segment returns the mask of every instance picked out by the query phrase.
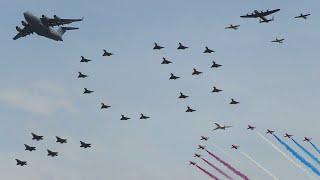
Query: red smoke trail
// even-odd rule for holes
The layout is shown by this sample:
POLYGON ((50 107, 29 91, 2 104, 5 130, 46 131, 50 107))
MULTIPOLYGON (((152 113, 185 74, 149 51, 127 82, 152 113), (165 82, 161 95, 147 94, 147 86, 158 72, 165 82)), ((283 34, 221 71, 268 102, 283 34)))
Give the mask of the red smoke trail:
POLYGON ((205 173, 213 179, 216 180, 220 180, 220 179, 209 172, 201 167, 197 165, 195 165, 196 167, 205 173))
POLYGON ((205 159, 203 158, 201 158, 205 163, 206 161, 206 163, 217 171, 228 179, 231 180, 233 180, 233 178, 228 175, 223 171, 205 159))
POLYGON ((221 159, 217 156, 210 152, 211 151, 206 150, 208 154, 209 154, 225 166, 229 169, 234 173, 239 176, 245 180, 249 180, 249 178, 244 174, 237 170, 229 164, 221 159))

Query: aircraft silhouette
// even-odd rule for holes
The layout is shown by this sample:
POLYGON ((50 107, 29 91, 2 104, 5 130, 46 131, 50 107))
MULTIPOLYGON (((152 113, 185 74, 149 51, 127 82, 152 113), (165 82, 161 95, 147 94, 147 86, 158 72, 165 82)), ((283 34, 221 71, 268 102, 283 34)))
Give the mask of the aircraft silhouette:
POLYGON ((308 19, 306 18, 312 14, 302 14, 302 13, 298 16, 297 16, 293 18, 297 18, 308 19))
POLYGON ((146 116, 142 113, 140 113, 140 119, 147 119, 151 117, 146 116))
POLYGON ((303 142, 304 141, 310 142, 312 138, 304 137, 304 138, 303 142))
POLYGON ((280 11, 280 9, 276 9, 272 10, 268 10, 264 12, 265 11, 261 11, 259 12, 258 10, 254 10, 251 14, 247 14, 239 17, 244 18, 257 18, 261 19, 258 21, 261 23, 267 23, 274 20, 274 17, 271 18, 273 19, 268 19, 265 17, 276 12, 280 11))
POLYGON ((153 49, 156 50, 162 50, 160 49, 165 48, 161 46, 156 43, 154 43, 154 45, 153 49))
POLYGON ((282 38, 282 39, 275 38, 277 39, 274 40, 270 42, 281 43, 283 43, 284 40, 286 40, 282 38))
POLYGON ((169 79, 171 80, 175 80, 181 78, 178 76, 176 76, 172 73, 170 73, 170 75, 169 79))
POLYGON ((193 109, 188 106, 187 107, 186 113, 187 112, 192 112, 197 111, 193 109))
POLYGON ((81 143, 80 147, 84 148, 88 148, 91 147, 91 144, 83 142, 84 141, 80 141, 80 145, 81 143))
POLYGON ((89 90, 86 88, 84 88, 84 90, 83 94, 90 94, 94 92, 95 91, 89 90))
POLYGON ((101 56, 112 56, 114 54, 110 52, 109 52, 104 49, 103 50, 103 55, 101 56))
POLYGON ((212 92, 215 93, 221 92, 223 90, 216 88, 214 85, 213 88, 212 92))
POLYGON ((273 134, 275 131, 267 129, 266 135, 267 134, 273 134))
POLYGON ((37 135, 33 133, 31 133, 32 137, 32 140, 37 140, 35 141, 43 140, 43 136, 37 135))
POLYGON ((294 136, 286 133, 285 133, 284 137, 291 139, 291 137, 294 136))
POLYGON ((232 149, 237 149, 241 146, 236 145, 232 145, 231 148, 232 149))
POLYGON ((212 65, 211 68, 218 68, 223 65, 218 64, 214 61, 212 61, 212 65))
POLYGON ((64 144, 62 143, 67 143, 67 139, 59 138, 61 137, 56 136, 56 142, 59 143, 64 144))
POLYGON ((86 75, 80 72, 78 72, 78 78, 85 78, 89 76, 87 75, 86 75))
POLYGON ((241 26, 239 25, 234 25, 230 24, 229 26, 225 27, 225 29, 231 29, 236 30, 241 26))
POLYGON ((180 94, 178 98, 183 99, 190 97, 186 95, 181 92, 180 93, 180 94))
POLYGON ((86 63, 91 61, 93 61, 86 58, 83 57, 85 56, 81 56, 81 58, 80 62, 85 62, 86 63))
POLYGON ((200 158, 201 156, 201 155, 196 153, 195 152, 194 157, 200 158))
POLYGON ((48 154, 46 155, 49 156, 53 157, 58 156, 58 152, 50 151, 52 150, 47 149, 48 154))
POLYGON ((194 68, 193 69, 192 75, 199 75, 203 73, 199 71, 194 68))
POLYGON ((201 137, 200 141, 201 140, 207 141, 209 138, 209 137, 201 136, 201 137))
POLYGON ((123 115, 122 114, 120 120, 128 120, 132 118, 127 117, 123 115))
POLYGON ((196 165, 196 163, 192 161, 189 161, 189 165, 196 165))
POLYGON ((212 53, 216 51, 209 49, 206 45, 204 52, 202 53, 212 53))
POLYGON ((248 124, 247 130, 254 130, 256 127, 249 125, 248 124))
POLYGON ((17 163, 16 165, 18 165, 22 166, 27 165, 27 161, 23 161, 18 159, 15 159, 17 163))
POLYGON ((240 103, 231 98, 231 100, 230 104, 237 104, 240 103))
POLYGON ((206 146, 198 145, 198 148, 196 149, 200 149, 204 150, 206 146))
POLYGON ((162 60, 161 64, 168 64, 172 63, 172 62, 163 57, 163 62, 162 60))
POLYGON ((189 47, 182 45, 183 44, 179 42, 179 45, 177 49, 183 50, 189 48, 189 47))
POLYGON ((36 150, 36 147, 33 147, 26 144, 24 144, 26 152, 27 151, 32 151, 36 150))
POLYGON ((218 123, 214 123, 216 126, 216 128, 211 131, 213 131, 221 129, 222 130, 226 130, 228 128, 233 127, 231 126, 222 125, 218 123))
POLYGON ((100 109, 106 109, 112 107, 109 105, 107 105, 103 103, 101 103, 101 105, 100 109))

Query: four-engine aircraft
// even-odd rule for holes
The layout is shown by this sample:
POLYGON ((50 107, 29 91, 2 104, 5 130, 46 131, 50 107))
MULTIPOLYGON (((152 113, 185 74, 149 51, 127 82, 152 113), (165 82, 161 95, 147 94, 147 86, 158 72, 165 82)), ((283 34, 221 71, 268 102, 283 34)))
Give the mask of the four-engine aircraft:
POLYGON ((244 18, 260 18, 259 22, 262 23, 267 23, 274 20, 274 18, 270 19, 268 19, 265 17, 269 15, 277 12, 281 10, 279 9, 276 9, 272 10, 262 11, 254 10, 251 14, 247 14, 239 17, 244 18))

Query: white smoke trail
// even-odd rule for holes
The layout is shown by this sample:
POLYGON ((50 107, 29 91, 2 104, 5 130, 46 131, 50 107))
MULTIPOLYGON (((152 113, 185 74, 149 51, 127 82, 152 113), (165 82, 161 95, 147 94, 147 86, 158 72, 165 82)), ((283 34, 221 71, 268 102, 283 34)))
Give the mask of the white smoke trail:
POLYGON ((244 152, 243 152, 239 150, 241 153, 242 154, 248 159, 252 162, 259 168, 269 175, 270 176, 275 180, 280 180, 268 170, 265 168, 260 164, 256 161, 250 156, 244 152))
POLYGON ((289 156, 284 152, 279 149, 274 143, 269 140, 259 132, 258 131, 254 131, 256 134, 266 142, 269 144, 284 157, 293 164, 293 165, 302 170, 310 177, 308 178, 315 179, 317 179, 314 176, 301 165, 296 162, 289 156))
POLYGON ((231 160, 235 162, 239 165, 240 165, 240 161, 235 159, 231 157, 231 155, 227 153, 224 149, 217 145, 213 143, 211 144, 222 153, 230 159, 228 160, 231 160))

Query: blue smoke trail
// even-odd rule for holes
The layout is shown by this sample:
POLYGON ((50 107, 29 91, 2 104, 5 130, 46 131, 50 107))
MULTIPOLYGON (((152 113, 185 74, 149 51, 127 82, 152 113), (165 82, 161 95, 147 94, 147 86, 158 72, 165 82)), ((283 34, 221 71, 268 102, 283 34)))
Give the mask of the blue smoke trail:
POLYGON ((316 151, 320 154, 320 149, 318 149, 316 145, 311 142, 310 143, 316 151))
POLYGON ((320 165, 320 162, 317 157, 316 157, 309 151, 296 141, 293 139, 291 140, 301 149, 311 158, 315 161, 320 165))
POLYGON ((273 133, 273 135, 277 140, 280 143, 297 159, 302 162, 302 163, 313 171, 316 175, 320 176, 320 174, 319 170, 315 167, 309 162, 301 156, 293 149, 287 144, 275 135, 273 133))

